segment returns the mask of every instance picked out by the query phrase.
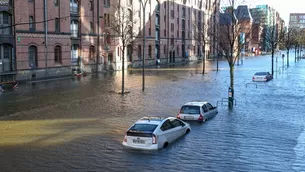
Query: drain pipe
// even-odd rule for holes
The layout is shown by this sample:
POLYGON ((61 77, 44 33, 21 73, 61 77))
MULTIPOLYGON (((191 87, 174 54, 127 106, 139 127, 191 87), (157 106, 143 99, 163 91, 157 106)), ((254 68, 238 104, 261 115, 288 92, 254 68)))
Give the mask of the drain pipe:
POLYGON ((48 75, 48 55, 47 51, 48 37, 48 21, 47 6, 47 0, 44 0, 44 15, 45 25, 44 23, 45 31, 45 48, 44 46, 45 52, 44 51, 45 58, 45 68, 46 78, 48 75))

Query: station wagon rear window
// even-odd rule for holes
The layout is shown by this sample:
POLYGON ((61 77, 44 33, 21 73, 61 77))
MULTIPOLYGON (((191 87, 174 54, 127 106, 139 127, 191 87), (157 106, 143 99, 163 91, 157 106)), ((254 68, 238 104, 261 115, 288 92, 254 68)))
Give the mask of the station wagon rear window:
POLYGON ((136 132, 151 132, 151 133, 156 129, 158 125, 150 124, 136 124, 132 126, 129 131, 136 132))
POLYGON ((259 72, 255 73, 255 75, 260 75, 258 76, 267 75, 267 72, 259 72))
POLYGON ((180 111, 180 113, 185 114, 200 114, 200 107, 199 106, 195 106, 186 105, 182 106, 182 107, 180 111))

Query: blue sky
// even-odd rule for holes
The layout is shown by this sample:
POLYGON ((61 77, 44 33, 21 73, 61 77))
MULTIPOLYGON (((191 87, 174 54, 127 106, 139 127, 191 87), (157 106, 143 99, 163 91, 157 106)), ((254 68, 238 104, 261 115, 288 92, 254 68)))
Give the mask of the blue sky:
MULTIPOLYGON (((288 25, 289 19, 289 14, 292 13, 305 13, 305 0, 290 0, 286 1, 282 0, 236 0, 236 4, 248 4, 251 8, 251 6, 255 7, 255 5, 259 5, 266 4, 273 6, 280 14, 281 17, 285 20, 286 24, 287 25, 288 25)), ((221 0, 222 3, 227 4, 228 4, 227 0, 221 0)))

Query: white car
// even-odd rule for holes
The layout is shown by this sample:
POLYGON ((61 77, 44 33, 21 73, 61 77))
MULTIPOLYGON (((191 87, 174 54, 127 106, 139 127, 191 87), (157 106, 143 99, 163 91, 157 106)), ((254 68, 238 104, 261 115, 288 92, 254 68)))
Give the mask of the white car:
POLYGON ((151 150, 155 150, 166 147, 175 140, 191 131, 190 125, 187 123, 174 117, 143 117, 133 124, 127 131, 124 138, 123 143, 122 143, 124 147, 134 149, 151 150))
POLYGON ((212 106, 211 104, 205 101, 193 101, 185 104, 181 107, 180 111, 177 115, 177 119, 178 118, 182 120, 191 120, 195 121, 204 122, 213 117, 218 113, 217 107, 212 106))
POLYGON ((252 78, 252 81, 255 82, 265 82, 269 81, 273 79, 273 76, 268 72, 256 72, 252 78))

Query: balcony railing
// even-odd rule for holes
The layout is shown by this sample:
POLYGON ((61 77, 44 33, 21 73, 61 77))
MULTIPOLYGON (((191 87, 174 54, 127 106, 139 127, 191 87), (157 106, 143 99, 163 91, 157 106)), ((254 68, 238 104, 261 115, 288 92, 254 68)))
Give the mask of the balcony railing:
POLYGON ((76 6, 70 6, 70 13, 73 14, 78 14, 78 7, 76 6))
POLYGON ((78 38, 79 34, 78 35, 78 30, 71 30, 71 37, 76 38, 78 38))

